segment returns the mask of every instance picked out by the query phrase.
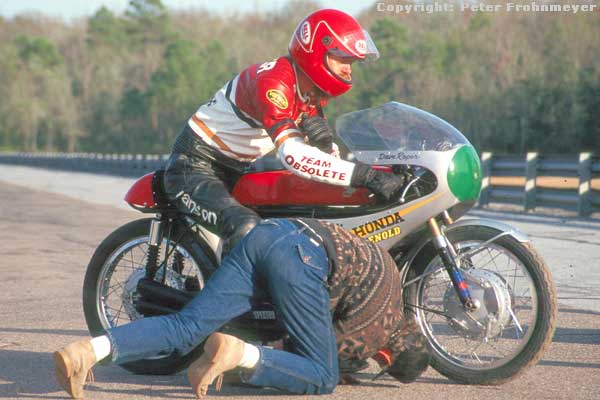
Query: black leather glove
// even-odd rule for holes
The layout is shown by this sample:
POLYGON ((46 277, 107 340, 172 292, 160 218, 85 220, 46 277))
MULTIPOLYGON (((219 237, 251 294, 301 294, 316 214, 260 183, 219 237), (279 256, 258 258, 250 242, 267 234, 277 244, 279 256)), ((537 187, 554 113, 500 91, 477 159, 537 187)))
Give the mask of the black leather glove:
POLYGON ((327 153, 331 152, 333 140, 333 131, 325 119, 319 116, 303 117, 300 127, 308 138, 311 145, 314 146, 327 153))
POLYGON ((351 187, 365 187, 377 195, 387 200, 404 188, 404 186, 407 182, 407 176, 403 174, 386 173, 386 172, 376 170, 365 164, 356 164, 351 180, 351 187))

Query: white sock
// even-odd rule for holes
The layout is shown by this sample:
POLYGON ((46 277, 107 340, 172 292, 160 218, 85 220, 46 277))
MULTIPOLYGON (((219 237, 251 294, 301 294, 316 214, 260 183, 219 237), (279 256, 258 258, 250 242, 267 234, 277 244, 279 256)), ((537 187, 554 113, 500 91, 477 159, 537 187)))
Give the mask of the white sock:
POLYGON ((90 340, 92 346, 96 357, 96 361, 98 362, 105 358, 109 356, 111 352, 111 344, 108 336, 104 335, 103 336, 95 337, 90 340))
POLYGON ((254 368, 258 362, 260 358, 260 353, 258 347, 248 343, 244 343, 244 352, 242 357, 238 365, 239 367, 246 368, 254 368))

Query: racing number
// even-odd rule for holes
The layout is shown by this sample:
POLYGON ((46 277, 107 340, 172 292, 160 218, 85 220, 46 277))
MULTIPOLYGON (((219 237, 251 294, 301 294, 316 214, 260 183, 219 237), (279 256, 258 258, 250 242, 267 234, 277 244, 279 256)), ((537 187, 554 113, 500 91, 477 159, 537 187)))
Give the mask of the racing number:
POLYGON ((257 70, 257 74, 265 71, 273 69, 275 67, 277 60, 273 60, 273 61, 262 63, 257 70))

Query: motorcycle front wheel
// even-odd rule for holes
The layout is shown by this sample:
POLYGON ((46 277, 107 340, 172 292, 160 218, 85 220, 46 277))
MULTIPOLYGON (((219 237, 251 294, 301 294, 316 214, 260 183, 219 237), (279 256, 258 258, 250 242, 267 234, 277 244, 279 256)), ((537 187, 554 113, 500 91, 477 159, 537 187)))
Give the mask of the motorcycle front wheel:
POLYGON ((415 319, 428 340, 432 354, 431 366, 450 379, 463 383, 492 385, 502 383, 513 379, 538 362, 551 343, 557 314, 556 295, 547 265, 529 242, 523 244, 508 234, 489 243, 485 243, 502 232, 492 228, 481 226, 465 226, 448 231, 447 236, 458 253, 459 266, 473 298, 480 306, 474 311, 467 312, 462 306, 446 271, 432 244, 427 245, 415 259, 406 279, 405 296, 407 316, 415 319))
MULTIPOLYGON (((112 232, 97 248, 87 268, 83 291, 83 305, 86 322, 91 336, 102 336, 106 330, 145 317, 136 309, 135 302, 138 297, 137 284, 145 275, 148 236, 152 219, 141 219, 129 223, 112 232)), ((173 251, 167 260, 166 273, 163 267, 158 270, 155 279, 169 286, 180 290, 184 289, 186 279, 196 279, 201 289, 205 285, 207 267, 198 260, 209 261, 207 246, 201 246, 198 238, 185 238, 176 244, 171 239, 169 246, 173 251), (204 256, 198 253, 204 251, 204 256)), ((120 365, 127 370, 137 374, 166 375, 175 373, 185 368, 202 353, 202 345, 184 356, 177 354, 168 354, 120 365)), ((159 264, 164 260, 167 241, 165 238, 160 247, 159 264)), ((181 230, 174 227, 172 238, 181 236, 181 230)))

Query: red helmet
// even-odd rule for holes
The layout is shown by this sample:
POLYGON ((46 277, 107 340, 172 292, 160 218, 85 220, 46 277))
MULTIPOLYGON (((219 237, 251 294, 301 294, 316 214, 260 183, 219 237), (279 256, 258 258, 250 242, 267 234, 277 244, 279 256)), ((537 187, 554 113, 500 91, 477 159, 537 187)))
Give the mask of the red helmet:
POLYGON ((302 70, 312 81, 317 87, 330 96, 338 96, 349 90, 352 86, 352 82, 341 77, 334 73, 329 66, 327 60, 328 53, 341 57, 347 57, 362 61, 369 59, 375 59, 379 57, 379 52, 368 34, 353 17, 341 11, 332 9, 324 9, 312 13, 301 21, 291 39, 289 46, 289 53, 296 66, 302 70))

